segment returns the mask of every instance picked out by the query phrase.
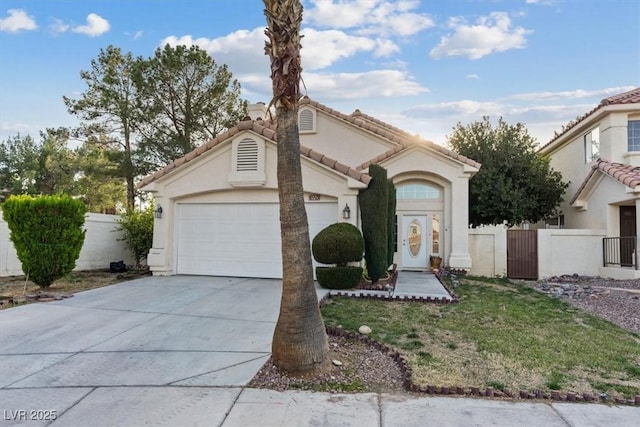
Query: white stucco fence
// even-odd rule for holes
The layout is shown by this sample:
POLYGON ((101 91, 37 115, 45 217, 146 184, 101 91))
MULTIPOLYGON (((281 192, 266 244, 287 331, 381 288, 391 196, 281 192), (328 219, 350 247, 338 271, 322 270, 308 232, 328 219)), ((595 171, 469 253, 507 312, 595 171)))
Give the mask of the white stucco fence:
MULTIPOLYGON (((559 229, 538 229, 538 278, 545 278, 567 274, 576 274, 588 276, 602 276, 609 277, 614 275, 609 271, 603 273, 602 264, 602 240, 606 235, 605 230, 559 229)), ((482 227, 469 229, 469 246, 473 264, 469 274, 480 276, 491 277, 507 277, 507 229, 503 226, 484 226, 482 227)))
MULTIPOLYGON (((86 232, 85 241, 76 264, 75 270, 89 270, 109 268, 109 262, 123 260, 128 264, 134 264, 133 257, 123 241, 117 240, 122 237, 121 232, 116 231, 119 216, 90 213, 85 216, 85 226, 86 232)), ((13 244, 9 239, 9 231, 7 223, 2 219, 2 215, 0 210, 0 276, 6 276, 23 275, 22 269, 13 244)))

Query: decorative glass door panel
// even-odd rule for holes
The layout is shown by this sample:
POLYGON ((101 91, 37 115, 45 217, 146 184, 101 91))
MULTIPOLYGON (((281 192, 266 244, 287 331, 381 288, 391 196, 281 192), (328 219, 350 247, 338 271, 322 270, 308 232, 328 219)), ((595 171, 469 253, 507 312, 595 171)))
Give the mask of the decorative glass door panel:
POLYGON ((427 237, 428 233, 427 222, 427 216, 407 215, 403 215, 402 220, 402 227, 403 231, 402 242, 402 268, 425 269, 428 267, 428 254, 427 237))
POLYGON ((422 239, 423 233, 421 223, 415 218, 409 225, 407 232, 407 243, 409 246, 408 250, 410 255, 415 258, 419 255, 422 244, 422 239))

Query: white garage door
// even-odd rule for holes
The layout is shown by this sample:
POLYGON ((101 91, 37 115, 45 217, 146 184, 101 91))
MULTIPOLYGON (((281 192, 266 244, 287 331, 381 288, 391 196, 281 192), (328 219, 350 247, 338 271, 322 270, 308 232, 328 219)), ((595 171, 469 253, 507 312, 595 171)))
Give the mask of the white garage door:
MULTIPOLYGON (((279 205, 274 203, 262 204, 177 204, 177 228, 176 233, 177 251, 176 270, 178 274, 206 275, 273 278, 282 278, 279 214, 279 205)), ((320 230, 337 221, 337 203, 315 203, 306 205, 309 222, 311 240, 320 230)))

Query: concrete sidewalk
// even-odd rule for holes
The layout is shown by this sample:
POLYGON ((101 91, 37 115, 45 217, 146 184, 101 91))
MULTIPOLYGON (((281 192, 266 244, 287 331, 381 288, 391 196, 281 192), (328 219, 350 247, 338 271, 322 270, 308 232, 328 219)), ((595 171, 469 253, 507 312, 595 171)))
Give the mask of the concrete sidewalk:
MULTIPOLYGON (((413 297, 425 299, 431 299, 451 301, 452 297, 432 272, 406 271, 399 271, 394 291, 391 295, 395 298, 400 299, 408 299, 413 297)), ((338 291, 331 291, 331 295, 388 295, 388 291, 358 290, 342 290, 338 291)))
MULTIPOLYGON (((271 339, 278 313, 281 285, 279 280, 175 276, 146 278, 80 293, 72 298, 56 302, 32 304, 0 311, 0 425, 109 426, 169 425, 174 426, 357 426, 466 425, 632 426, 640 417, 640 407, 609 407, 597 404, 519 403, 479 399, 367 394, 348 395, 293 391, 281 393, 270 390, 246 389, 246 385, 269 357, 271 339)), ((327 293, 319 289, 318 299, 327 293)))

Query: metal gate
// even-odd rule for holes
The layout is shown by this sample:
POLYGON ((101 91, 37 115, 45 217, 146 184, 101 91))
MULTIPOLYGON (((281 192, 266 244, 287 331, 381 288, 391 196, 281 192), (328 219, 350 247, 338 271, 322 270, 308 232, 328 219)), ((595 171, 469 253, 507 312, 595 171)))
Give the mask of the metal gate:
POLYGON ((537 280, 538 276, 537 230, 507 230, 507 278, 537 280))

